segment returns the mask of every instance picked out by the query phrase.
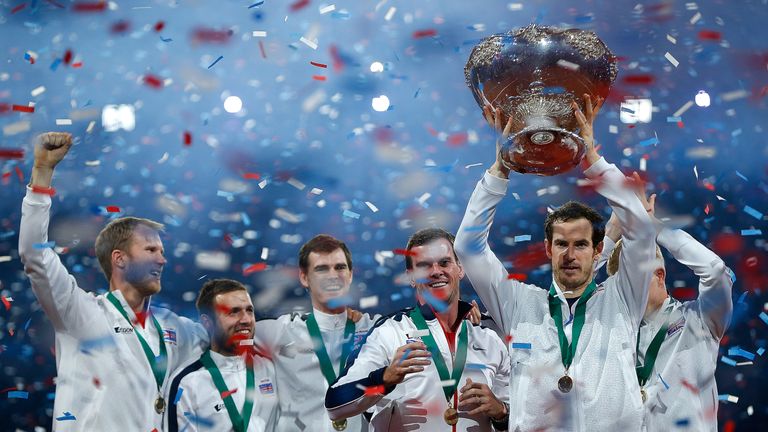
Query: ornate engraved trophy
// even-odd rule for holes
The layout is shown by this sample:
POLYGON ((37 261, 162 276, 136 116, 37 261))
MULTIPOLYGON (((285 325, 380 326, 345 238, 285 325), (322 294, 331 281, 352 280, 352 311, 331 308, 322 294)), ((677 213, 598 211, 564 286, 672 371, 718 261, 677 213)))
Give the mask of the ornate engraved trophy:
POLYGON ((578 125, 571 106, 573 100, 584 110, 582 94, 589 94, 594 102, 598 96, 605 98, 617 74, 616 58, 594 32, 575 29, 564 30, 545 26, 530 25, 524 28, 487 37, 474 47, 465 66, 466 81, 480 107, 489 103, 502 112, 502 126, 512 117, 512 133, 500 148, 501 159, 507 168, 518 172, 542 175, 555 175, 569 170, 578 164, 584 156, 585 146, 577 131, 578 125))

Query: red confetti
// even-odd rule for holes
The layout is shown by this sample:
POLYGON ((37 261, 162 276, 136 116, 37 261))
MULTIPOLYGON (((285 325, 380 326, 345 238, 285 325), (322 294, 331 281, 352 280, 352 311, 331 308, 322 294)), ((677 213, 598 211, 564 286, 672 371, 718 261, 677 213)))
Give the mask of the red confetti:
POLYGON ((163 83, 161 79, 153 75, 145 75, 144 78, 144 83, 150 87, 158 89, 163 87, 163 83))
POLYGON ((5 185, 9 184, 11 173, 12 172, 6 172, 2 174, 2 184, 5 185))
POLYGON ((264 46, 262 41, 259 41, 259 45, 260 51, 262 58, 266 58, 266 54, 264 46))
POLYGON ((120 213, 121 211, 120 207, 116 206, 106 206, 106 212, 111 213, 120 213))
POLYGON ((100 12, 106 10, 107 2, 77 2, 73 4, 72 9, 77 12, 100 12))
POLYGON ((257 263, 249 266, 243 270, 243 271, 244 276, 247 276, 253 273, 261 271, 265 269, 266 269, 267 265, 266 263, 257 263))
POLYGON ((291 12, 296 12, 304 8, 309 5, 310 1, 308 0, 298 0, 290 5, 289 8, 291 12))
POLYGON ((24 181, 24 175, 20 168, 17 166, 15 167, 14 167, 16 174, 22 184, 24 181))
POLYGON ((260 174, 256 173, 244 173, 243 176, 243 178, 252 180, 256 180, 260 179, 260 174))
POLYGON ((720 32, 715 31, 711 30, 702 30, 698 33, 698 37, 700 40, 715 41, 720 41, 722 37, 720 32))
POLYGON ((344 66, 344 62, 339 52, 337 47, 334 45, 330 45, 329 51, 333 61, 334 71, 338 72, 342 70, 344 66))
POLYGON ((310 64, 314 66, 322 68, 326 68, 328 67, 327 64, 317 63, 319 62, 310 61, 310 64))
POLYGON ((159 32, 163 30, 165 26, 165 25, 164 21, 158 21, 153 27, 155 32, 159 32))
POLYGON ((692 300, 697 297, 697 290, 693 288, 685 287, 674 288, 674 298, 683 301, 692 300))
POLYGON ((505 336, 505 343, 508 345, 514 339, 513 336, 508 334, 508 335, 505 336))
POLYGON ((371 396, 380 395, 384 394, 385 390, 384 385, 379 385, 375 386, 371 386, 366 388, 364 394, 367 396, 371 396))
POLYGON ((200 27, 194 30, 193 33, 193 41, 199 43, 207 43, 224 44, 228 43, 233 33, 231 30, 220 30, 200 27))
POLYGON ((452 135, 448 137, 447 142, 449 146, 451 146, 455 147, 460 146, 466 143, 468 139, 468 136, 466 132, 459 132, 461 133, 452 134, 452 135))
POLYGON ((728 420, 723 427, 723 432, 735 432, 735 421, 733 420, 728 420))
POLYGON ((655 79, 653 75, 647 74, 636 74, 634 75, 628 75, 624 77, 622 81, 626 84, 633 85, 645 85, 653 83, 655 79))
POLYGON ((118 33, 123 33, 129 30, 131 26, 130 22, 126 20, 120 20, 112 24, 110 31, 113 33, 120 34, 118 33))
POLYGON ((5 306, 6 310, 10 310, 11 305, 9 300, 4 296, 1 297, 3 305, 5 306))
POLYGON ((326 77, 324 76, 318 75, 314 75, 312 76, 313 80, 320 81, 326 81, 326 77))
POLYGON ((414 257, 417 256, 417 253, 409 250, 403 249, 394 249, 393 252, 395 254, 406 256, 410 256, 414 257))
POLYGON ((426 29, 424 30, 420 30, 413 32, 412 36, 414 39, 418 39, 427 37, 436 36, 438 32, 434 29, 426 29))
POLYGON ((707 204, 704 209, 705 214, 708 215, 709 215, 710 211, 710 207, 709 204, 707 204))
POLYGON ((192 135, 189 131, 185 131, 183 137, 183 141, 185 146, 191 146, 192 142, 192 135))
POLYGON ((24 149, 2 148, 0 148, 0 159, 23 159, 25 154, 24 149))
POLYGON ((512 279, 520 281, 524 281, 527 279, 527 275, 523 273, 509 273, 507 277, 507 279, 512 279))
POLYGON ((73 63, 72 66, 74 68, 78 68, 82 67, 83 63, 81 62, 75 62, 77 63, 73 63))
POLYGON ((230 311, 232 309, 224 305, 218 305, 218 303, 215 307, 216 312, 224 314, 228 314, 230 311))
POLYGON ((11 111, 12 110, 12 106, 8 104, 4 103, 0 103, 0 114, 6 113, 11 111))
POLYGON ((14 104, 12 110, 13 108, 13 111, 29 113, 34 113, 36 107, 32 106, 16 105, 14 104))
POLYGON ((690 383, 685 380, 682 380, 681 383, 685 388, 689 389, 692 393, 697 394, 699 393, 699 389, 697 387, 690 383))
POLYGON ((221 393, 221 398, 223 399, 237 392, 238 389, 232 389, 234 390, 229 390, 221 393))
POLYGON ((11 14, 14 14, 22 10, 26 7, 26 3, 23 3, 18 5, 11 10, 11 14))

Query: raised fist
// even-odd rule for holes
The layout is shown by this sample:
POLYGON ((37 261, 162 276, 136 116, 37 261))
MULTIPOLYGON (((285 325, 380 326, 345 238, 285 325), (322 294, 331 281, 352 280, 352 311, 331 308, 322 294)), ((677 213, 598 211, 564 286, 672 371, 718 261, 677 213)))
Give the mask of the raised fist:
POLYGON ((40 135, 36 138, 34 153, 35 160, 34 163, 35 167, 53 169, 65 156, 69 150, 72 144, 72 135, 68 133, 54 132, 48 132, 40 135))

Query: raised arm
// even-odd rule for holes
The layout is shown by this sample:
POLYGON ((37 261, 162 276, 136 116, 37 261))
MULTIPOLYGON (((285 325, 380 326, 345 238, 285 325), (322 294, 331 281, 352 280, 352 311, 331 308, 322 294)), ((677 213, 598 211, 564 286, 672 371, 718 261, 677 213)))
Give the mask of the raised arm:
MULTIPOLYGON (((504 167, 499 158, 500 141, 497 141, 497 157, 495 162, 485 173, 474 189, 455 239, 454 249, 472 285, 489 313, 504 332, 508 331, 510 308, 513 298, 511 294, 517 281, 511 280, 509 286, 503 285, 507 280, 507 272, 503 265, 491 249, 488 243, 489 232, 495 216, 497 206, 507 192, 509 170, 504 167)), ((497 129, 501 131, 500 116, 492 107, 485 107, 484 112, 487 121, 497 129)), ((511 127, 511 120, 502 132, 501 139, 505 139, 511 127)))
POLYGON ((574 104, 573 108, 581 129, 581 134, 587 148, 584 163, 587 168, 584 174, 595 183, 597 192, 607 199, 623 230, 624 243, 618 270, 613 283, 617 286, 617 292, 626 305, 635 325, 639 325, 647 303, 649 284, 652 274, 651 269, 655 256, 655 242, 656 232, 654 224, 645 207, 636 194, 635 190, 616 166, 605 161, 595 150, 593 135, 593 122, 602 104, 600 99, 593 105, 588 95, 584 95, 586 110, 585 114, 574 104))
POLYGON ((691 269, 699 278, 699 293, 698 302, 701 315, 713 337, 719 340, 724 335, 730 321, 733 309, 732 295, 733 273, 725 264, 722 259, 687 233, 679 229, 669 229, 665 227, 661 231, 658 237, 658 243, 672 254, 677 261, 691 269))
POLYGON ((82 309, 90 296, 78 287, 74 277, 68 273, 57 255, 47 243, 52 191, 51 184, 54 168, 65 156, 72 144, 72 137, 68 133, 51 133, 40 134, 35 145, 35 157, 31 180, 22 204, 22 213, 19 240, 19 254, 35 295, 49 319, 57 330, 73 332, 82 327, 89 318, 88 313, 82 309))

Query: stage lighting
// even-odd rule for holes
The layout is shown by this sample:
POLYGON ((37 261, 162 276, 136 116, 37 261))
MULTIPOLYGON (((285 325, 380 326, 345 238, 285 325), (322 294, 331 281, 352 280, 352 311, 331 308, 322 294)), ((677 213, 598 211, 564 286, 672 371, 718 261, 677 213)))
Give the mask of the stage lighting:
POLYGON ((370 71, 374 73, 376 73, 383 72, 384 68, 384 66, 381 62, 375 61, 377 62, 373 62, 370 66, 370 71))
POLYGON ((710 98, 709 94, 705 91, 701 90, 696 94, 695 99, 695 103, 700 107, 708 107, 710 104, 710 98))
POLYGON ((627 124, 642 123, 651 123, 653 106, 651 99, 628 99, 621 103, 620 114, 620 121, 627 124))

